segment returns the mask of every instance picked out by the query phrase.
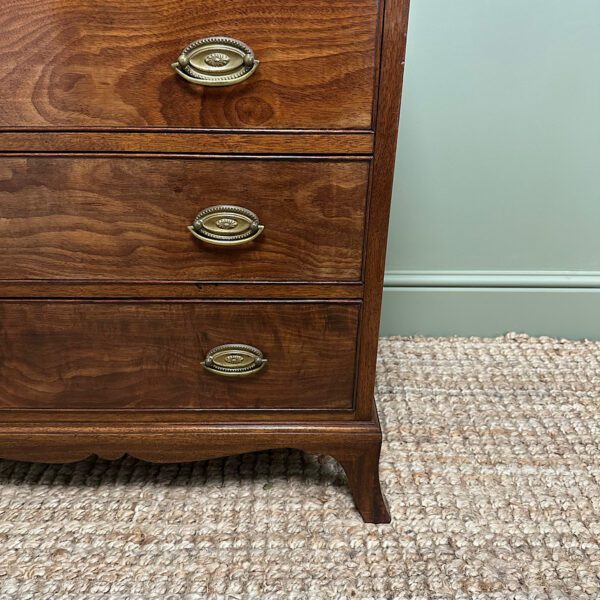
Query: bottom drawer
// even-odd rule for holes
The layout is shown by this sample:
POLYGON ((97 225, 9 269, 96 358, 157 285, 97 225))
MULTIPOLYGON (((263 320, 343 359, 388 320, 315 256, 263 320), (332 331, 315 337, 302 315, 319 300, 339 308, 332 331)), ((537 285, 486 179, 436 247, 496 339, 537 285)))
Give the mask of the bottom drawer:
POLYGON ((356 358, 356 344, 360 307, 358 302, 179 302, 157 301, 132 302, 114 301, 0 301, 0 409, 144 410, 161 409, 201 410, 312 409, 351 409, 353 405, 356 358), (235 348, 217 354, 208 369, 202 364, 211 349, 232 343, 250 345, 260 350, 267 361, 262 368, 245 349, 235 348))

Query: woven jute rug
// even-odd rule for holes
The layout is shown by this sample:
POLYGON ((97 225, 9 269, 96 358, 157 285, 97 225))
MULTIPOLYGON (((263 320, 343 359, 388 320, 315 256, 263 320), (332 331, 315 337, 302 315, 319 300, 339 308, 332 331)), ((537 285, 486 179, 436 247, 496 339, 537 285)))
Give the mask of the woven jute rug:
POLYGON ((110 598, 121 599, 287 599, 600 598, 600 344, 511 335, 498 339, 387 339, 381 341, 377 393, 385 439, 381 468, 383 483, 394 520, 390 526, 364 525, 352 505, 342 470, 330 459, 289 451, 268 452, 193 464, 157 466, 127 458, 114 462, 92 459, 73 465, 55 466, 0 462, 0 599, 110 598))

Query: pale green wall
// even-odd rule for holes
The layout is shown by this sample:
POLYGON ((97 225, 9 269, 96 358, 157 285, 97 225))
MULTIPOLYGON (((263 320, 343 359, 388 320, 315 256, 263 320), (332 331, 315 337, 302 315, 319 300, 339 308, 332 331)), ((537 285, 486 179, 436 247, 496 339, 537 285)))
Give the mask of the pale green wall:
POLYGON ((600 0, 412 0, 405 82, 388 257, 382 334, 455 334, 492 335, 515 329, 534 334, 600 337, 600 61, 600 0), (495 308, 487 315, 485 305, 495 308))

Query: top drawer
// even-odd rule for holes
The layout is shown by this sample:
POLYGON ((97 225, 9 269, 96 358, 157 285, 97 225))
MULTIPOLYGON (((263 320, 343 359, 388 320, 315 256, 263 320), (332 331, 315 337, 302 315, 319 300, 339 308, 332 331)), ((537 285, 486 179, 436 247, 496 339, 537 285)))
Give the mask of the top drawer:
MULTIPOLYGON (((377 0, 184 0, 148 0, 140 3, 127 0, 47 0, 4 0, 0 20, 0 129, 23 128, 74 129, 97 128, 370 129, 372 121, 379 17, 377 0), (227 87, 207 87, 187 82, 170 67, 189 43, 211 36, 225 36, 239 40, 251 48, 260 64, 247 80, 227 87)), ((217 50, 209 61, 217 71, 232 58, 217 50)), ((207 57, 197 54, 196 62, 207 57)))

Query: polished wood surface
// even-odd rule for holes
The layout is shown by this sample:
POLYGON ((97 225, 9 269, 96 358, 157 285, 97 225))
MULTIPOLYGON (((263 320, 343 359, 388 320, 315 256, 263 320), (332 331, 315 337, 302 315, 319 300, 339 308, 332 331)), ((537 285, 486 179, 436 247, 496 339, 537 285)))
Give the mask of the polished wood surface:
POLYGON ((355 373, 355 348, 360 307, 358 303, 178 302, 86 302, 0 301, 0 321, 3 325, 0 340, 0 409, 105 409, 124 410, 147 409, 313 409, 352 408, 355 373), (222 377, 206 370, 200 365, 210 349, 228 343, 248 344, 259 348, 269 361, 261 372, 241 378, 222 377))
POLYGON ((15 279, 213 281, 361 281, 365 213, 370 167, 369 161, 323 161, 292 159, 205 159, 54 157, 17 158, 4 156, 0 162, 0 280, 15 279), (255 212, 265 229, 262 236, 240 247, 217 247, 197 240, 187 229, 201 209, 220 204, 241 206, 255 212))
POLYGON ((224 132, 217 130, 213 133, 197 132, 160 133, 152 131, 143 132, 135 131, 126 133, 101 131, 89 132, 28 132, 20 131, 4 132, 0 130, 0 152, 116 152, 139 153, 199 153, 218 154, 233 153, 256 154, 297 154, 324 155, 338 154, 357 155, 373 153, 374 134, 370 131, 346 133, 334 132, 274 132, 269 134, 262 132, 224 132))
POLYGON ((203 299, 271 299, 304 300, 362 299, 364 288, 362 283, 343 283, 327 282, 321 283, 225 282, 206 282, 200 283, 157 281, 151 282, 140 282, 84 281, 78 280, 67 282, 56 280, 0 280, 0 298, 58 298, 87 299, 120 298, 203 299))
POLYGON ((372 400, 375 383, 379 332, 389 218, 395 166, 395 157, 397 141, 409 14, 409 0, 385 0, 385 27, 383 33, 381 66, 383 74, 379 89, 377 112, 375 149, 368 221, 364 279, 365 312, 361 327, 361 336, 359 346, 359 376, 357 392, 357 419, 371 419, 373 405, 372 400))
POLYGON ((65 427, 60 425, 6 426, 0 429, 0 455, 10 459, 57 463, 81 460, 93 454, 106 459, 116 459, 127 454, 146 460, 161 463, 182 462, 224 457, 232 454, 290 447, 312 453, 327 454, 337 459, 346 471, 356 506, 366 522, 389 523, 390 517, 379 483, 378 461, 381 444, 381 429, 375 417, 371 422, 341 424, 337 422, 312 423, 291 421, 284 424, 276 424, 266 421, 251 424, 229 423, 190 426, 145 424, 141 426, 68 425, 69 434, 65 435, 65 427))
POLYGON ((380 308, 408 17, 409 0, 291 0, 223 1, 153 0, 138 5, 122 0, 93 3, 77 0, 7 0, 0 13, 0 273, 0 457, 55 462, 78 460, 94 454, 110 459, 127 453, 157 462, 196 460, 285 446, 334 456, 344 467, 355 502, 365 521, 383 523, 390 519, 378 479, 381 432, 373 400, 380 308), (234 256, 250 259, 253 275, 248 278, 236 260, 194 246, 204 264, 194 262, 189 238, 184 242, 177 236, 201 208, 234 194, 254 202, 250 207, 271 225, 262 241, 234 256), (262 63, 250 80, 230 88, 199 88, 180 79, 169 68, 183 47, 192 40, 217 33, 236 37, 251 45, 262 63), (269 361, 267 368, 244 382, 225 380, 203 370, 200 363, 209 347, 238 340, 261 347, 269 361), (207 165, 224 166, 224 183, 207 165), (278 235, 270 227, 280 215, 278 235), (313 217, 298 222, 300 210, 313 217))
POLYGON ((367 128, 371 127, 376 69, 379 14, 377 0, 312 0, 306 3, 295 0, 176 0, 149 0, 138 4, 125 0, 104 0, 100 3, 81 0, 4 0, 0 14, 0 107, 0 127, 179 127, 240 128, 367 128), (186 45, 199 38, 226 35, 250 45, 262 64, 248 81, 226 88, 208 88, 191 84, 178 77, 170 67, 186 45))

